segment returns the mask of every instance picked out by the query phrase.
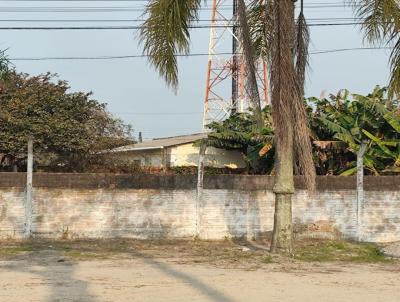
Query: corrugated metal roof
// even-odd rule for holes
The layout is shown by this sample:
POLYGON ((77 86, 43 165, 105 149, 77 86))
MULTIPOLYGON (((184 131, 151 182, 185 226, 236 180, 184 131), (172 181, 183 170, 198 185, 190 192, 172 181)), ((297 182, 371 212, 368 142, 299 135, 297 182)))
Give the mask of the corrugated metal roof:
POLYGON ((179 145, 195 142, 199 140, 207 137, 207 133, 200 133, 196 134, 178 136, 162 138, 156 138, 152 140, 130 145, 120 147, 110 150, 110 152, 118 152, 137 151, 142 150, 161 149, 165 147, 169 147, 179 145))

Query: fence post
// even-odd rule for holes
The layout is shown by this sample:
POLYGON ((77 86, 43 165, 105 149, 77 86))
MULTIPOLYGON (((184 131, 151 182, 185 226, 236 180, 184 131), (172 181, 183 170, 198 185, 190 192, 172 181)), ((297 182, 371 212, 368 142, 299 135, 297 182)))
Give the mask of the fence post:
POLYGON ((32 184, 33 180, 33 138, 29 136, 28 141, 28 146, 27 169, 27 177, 26 192, 26 196, 25 215, 26 213, 25 221, 26 225, 25 232, 25 237, 29 238, 31 236, 32 232, 32 219, 33 213, 32 194, 33 188, 32 184))
POLYGON ((358 241, 361 241, 362 231, 362 209, 364 202, 364 162, 363 158, 366 151, 367 146, 367 142, 364 141, 363 140, 357 153, 357 237, 358 241))
POLYGON ((195 212, 196 218, 195 216, 196 226, 196 236, 197 238, 200 234, 200 205, 202 201, 203 188, 204 174, 204 159, 206 151, 206 145, 202 140, 199 151, 198 172, 197 178, 196 197, 196 207, 195 212))

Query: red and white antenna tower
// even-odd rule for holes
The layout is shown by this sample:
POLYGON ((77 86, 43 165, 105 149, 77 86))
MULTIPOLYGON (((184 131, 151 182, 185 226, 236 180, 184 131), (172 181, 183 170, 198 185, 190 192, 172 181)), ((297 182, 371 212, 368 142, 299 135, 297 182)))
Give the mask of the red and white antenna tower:
MULTIPOLYGON (((250 106, 249 97, 246 91, 246 72, 241 49, 240 31, 237 18, 237 0, 212 0, 211 26, 209 48, 209 54, 207 70, 205 99, 204 104, 203 129, 210 123, 216 121, 221 121, 225 119, 235 112, 245 112, 250 106)), ((269 103, 268 78, 267 64, 261 60, 257 65, 257 76, 261 101, 265 105, 269 103)))

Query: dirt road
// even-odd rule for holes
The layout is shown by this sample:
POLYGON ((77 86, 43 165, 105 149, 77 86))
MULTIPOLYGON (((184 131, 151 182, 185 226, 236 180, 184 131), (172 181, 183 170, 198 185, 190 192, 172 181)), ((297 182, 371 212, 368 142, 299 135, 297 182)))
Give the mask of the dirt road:
POLYGON ((14 260, 0 261, 0 302, 54 302, 59 301, 78 302, 187 301, 208 301, 223 302, 246 301, 269 301, 324 302, 337 301, 366 302, 373 301, 400 302, 400 264, 307 264, 303 265, 295 264, 284 266, 272 263, 264 265, 257 269, 251 268, 234 268, 217 266, 204 263, 186 262, 174 258, 150 257, 137 255, 130 258, 81 261, 62 258, 58 251, 44 250, 20 256, 14 260))

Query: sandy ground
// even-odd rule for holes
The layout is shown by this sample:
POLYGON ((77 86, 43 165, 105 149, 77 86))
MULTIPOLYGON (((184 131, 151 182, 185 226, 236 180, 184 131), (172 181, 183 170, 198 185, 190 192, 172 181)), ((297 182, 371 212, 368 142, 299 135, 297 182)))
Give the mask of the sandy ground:
POLYGON ((256 269, 241 267, 217 266, 204 263, 185 262, 181 259, 160 257, 148 257, 139 253, 131 257, 111 259, 97 259, 88 261, 65 259, 56 251, 43 250, 11 260, 0 261, 0 302, 11 302, 36 301, 44 302, 67 301, 81 302, 184 301, 219 301, 223 302, 244 301, 277 301, 284 302, 289 301, 304 302, 317 301, 322 302, 339 301, 364 302, 371 301, 400 302, 400 264, 394 264, 314 264, 265 264, 256 269))

